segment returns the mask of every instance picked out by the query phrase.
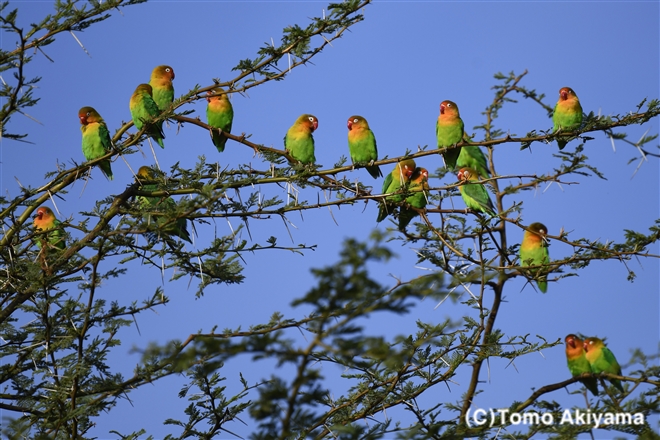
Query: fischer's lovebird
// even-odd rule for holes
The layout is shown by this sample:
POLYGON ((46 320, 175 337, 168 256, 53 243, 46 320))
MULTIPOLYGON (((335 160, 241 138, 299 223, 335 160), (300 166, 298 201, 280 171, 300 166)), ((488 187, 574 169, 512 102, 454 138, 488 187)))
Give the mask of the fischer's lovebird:
MULTIPOLYGON (((149 212, 163 212, 174 209, 176 202, 170 197, 159 197, 137 196, 137 200, 143 210, 148 212, 145 215, 149 228, 149 232, 145 234, 150 241, 154 241, 161 236, 168 241, 170 236, 177 236, 188 242, 192 243, 190 236, 187 229, 187 222, 186 218, 179 218, 175 220, 169 220, 163 215, 150 215, 149 212)), ((156 180, 156 175, 153 169, 143 165, 138 171, 137 178, 141 190, 148 191, 156 191, 159 189, 157 183, 142 183, 145 182, 156 180)))
POLYGON ((49 247, 53 247, 62 250, 65 248, 65 243, 63 235, 63 232, 60 227, 61 223, 50 208, 45 206, 41 206, 37 210, 33 223, 36 231, 50 231, 45 234, 41 234, 36 237, 34 241, 39 249, 42 249, 42 244, 47 242, 49 247))
POLYGON ((471 183, 479 180, 477 172, 469 168, 461 168, 458 173, 458 178, 460 182, 464 182, 459 186, 460 193, 467 207, 475 211, 491 214, 492 217, 496 215, 494 206, 484 185, 480 183, 471 183))
MULTIPOLYGON (((234 114, 233 107, 226 94, 222 88, 219 87, 207 92, 207 98, 208 103, 206 112, 208 124, 215 129, 219 129, 225 133, 231 133, 232 125, 234 114), (209 96, 215 93, 223 93, 216 96, 209 96)), ((216 130, 211 130, 211 136, 213 143, 219 152, 223 152, 228 138, 216 130)))
MULTIPOLYGON (((436 123, 436 131, 437 145, 439 149, 444 148, 448 148, 462 141, 464 133, 464 123, 460 117, 457 105, 453 101, 446 100, 440 103, 440 113, 436 123)), ((457 161, 461 152, 462 147, 447 149, 443 154, 446 167, 451 169, 455 169, 457 165, 457 161)))
MULTIPOLYGON (((562 87, 559 92, 559 99, 554 109, 553 115, 554 133, 559 131, 566 132, 574 131, 580 128, 583 118, 583 113, 581 105, 577 96, 571 88, 567 87, 562 87)), ((558 137, 557 142, 560 150, 564 148, 570 137, 558 137)))
MULTIPOLYGON (((152 87, 147 84, 140 84, 131 97, 129 105, 133 122, 138 130, 142 130, 145 121, 150 121, 159 116, 160 112, 152 96, 152 87)), ((162 121, 151 123, 146 132, 146 134, 151 137, 164 149, 163 139, 165 137, 162 130, 162 121)))
MULTIPOLYGON (((104 120, 94 108, 87 106, 80 109, 78 114, 81 125, 82 139, 82 150, 85 157, 88 161, 102 157, 112 150, 112 144, 109 132, 104 120)), ((113 180, 113 175, 110 160, 106 159, 97 164, 108 180, 113 180)))
POLYGON ((424 168, 417 167, 410 178, 408 190, 411 191, 418 191, 406 198, 405 201, 410 207, 404 205, 401 209, 399 215, 399 230, 403 231, 414 217, 418 215, 417 211, 411 208, 415 208, 421 210, 425 208, 427 203, 427 191, 429 190, 428 181, 428 171, 424 168))
MULTIPOLYGON (((546 226, 538 222, 529 225, 527 229, 524 233, 523 239, 519 250, 521 266, 536 266, 547 265, 549 262, 549 253, 546 240, 547 230, 546 226)), ((541 268, 529 269, 529 272, 532 276, 537 277, 537 284, 542 293, 547 293, 547 277, 546 272, 541 268)))
POLYGON ((314 153, 314 140, 312 134, 318 127, 318 119, 314 116, 310 114, 302 114, 288 130, 284 138, 285 150, 295 159, 303 164, 313 164, 316 160, 314 153))
POLYGON ((366 168, 370 175, 374 178, 382 177, 382 173, 379 167, 372 165, 378 158, 377 145, 375 137, 366 119, 361 116, 355 115, 349 118, 347 123, 348 131, 348 141, 350 156, 354 165, 362 165, 367 164, 366 168))
POLYGON ((166 65, 160 65, 153 69, 150 79, 149 84, 152 88, 152 93, 153 99, 157 105, 158 109, 162 111, 169 108, 174 99, 174 91, 173 82, 175 75, 173 68, 166 65))
MULTIPOLYGON (((584 340, 583 346, 586 353, 585 355, 591 366, 593 373, 599 373, 604 372, 619 375, 622 373, 621 368, 614 355, 601 339, 595 337, 591 337, 584 340)), ((616 379, 610 379, 610 382, 623 393, 624 390, 620 380, 616 379)))

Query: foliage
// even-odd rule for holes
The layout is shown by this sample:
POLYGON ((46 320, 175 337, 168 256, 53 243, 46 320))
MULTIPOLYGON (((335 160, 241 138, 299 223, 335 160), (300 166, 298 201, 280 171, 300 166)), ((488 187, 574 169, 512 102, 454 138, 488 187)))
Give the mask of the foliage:
MULTIPOLYGON (((109 359, 120 342, 120 333, 141 313, 164 306, 169 300, 159 288, 141 303, 103 300, 98 292, 103 281, 131 275, 129 268, 136 263, 155 271, 177 268, 175 278, 197 279, 197 296, 216 283, 230 285, 243 282, 243 255, 261 251, 306 253, 315 245, 282 246, 274 236, 262 244, 239 239, 238 230, 188 251, 181 242, 140 240, 151 230, 137 196, 157 197, 182 196, 173 208, 151 213, 171 223, 184 217, 200 227, 220 218, 240 217, 249 232, 249 219, 288 220, 289 214, 383 198, 343 176, 352 168, 340 162, 331 170, 293 164, 285 151, 255 143, 242 136, 226 133, 228 139, 256 150, 272 167, 261 171, 245 165, 226 170, 201 160, 193 170, 173 166, 166 174, 155 176, 157 189, 148 192, 135 183, 116 196, 108 196, 74 219, 62 221, 68 247, 62 251, 33 245, 39 234, 30 223, 35 210, 54 195, 62 195, 93 166, 107 157, 132 155, 145 134, 128 135, 129 121, 112 136, 116 149, 100 159, 53 172, 40 188, 24 188, 18 198, 1 198, 0 298, 1 408, 12 415, 2 430, 7 437, 63 438, 86 437, 94 422, 133 390, 178 373, 188 380, 178 396, 189 401, 183 418, 163 421, 173 427, 171 438, 210 438, 233 434, 231 424, 249 416, 258 423, 253 438, 331 437, 352 438, 426 438, 491 437, 503 426, 514 439, 545 432, 557 438, 571 438, 591 427, 537 424, 528 433, 501 417, 491 426, 466 424, 484 364, 495 358, 514 359, 559 344, 541 337, 507 336, 496 325, 506 284, 515 277, 535 277, 519 267, 518 247, 509 241, 506 226, 520 228, 521 203, 510 203, 512 195, 529 191, 546 182, 564 183, 572 175, 604 176, 583 153, 591 133, 602 131, 613 139, 630 143, 644 156, 656 155, 647 148, 657 135, 646 136, 634 143, 614 128, 648 123, 660 113, 659 100, 641 101, 636 113, 609 117, 589 114, 576 136, 582 143, 573 151, 557 152, 562 165, 542 176, 496 176, 488 180, 499 215, 492 219, 460 209, 433 208, 421 213, 414 230, 395 236, 375 232, 368 242, 347 239, 336 263, 313 271, 317 284, 292 304, 310 312, 303 318, 274 313, 269 322, 248 328, 202 331, 183 340, 146 348, 131 378, 118 372, 109 359), (406 314, 422 298, 454 299, 457 286, 478 286, 462 304, 475 314, 435 324, 417 321, 415 334, 402 334, 391 340, 367 330, 364 319, 375 314, 406 314), (367 266, 387 261, 394 255, 384 242, 394 239, 408 243, 423 242, 418 258, 437 271, 388 286, 370 276, 367 266), (241 376, 239 392, 227 396, 223 365, 246 354, 256 359, 270 359, 287 372, 253 384, 241 376), (418 406, 417 398, 437 384, 450 384, 459 369, 470 370, 471 382, 457 402, 441 402, 432 407, 418 406), (292 184, 326 194, 324 198, 263 198, 254 187, 292 184), (339 366, 348 385, 344 394, 334 395, 324 378, 328 365, 339 366), (413 416, 410 424, 376 417, 379 412, 400 407, 413 416)), ((209 130, 208 124, 187 115, 186 105, 205 98, 204 93, 219 85, 238 94, 270 81, 284 80, 289 71, 306 63, 345 31, 362 20, 361 10, 370 0, 330 4, 328 16, 312 18, 306 28, 295 25, 285 28, 280 46, 265 44, 253 59, 240 60, 230 81, 195 88, 177 99, 157 120, 167 119, 209 130)), ((7 132, 12 116, 38 103, 34 88, 41 78, 26 75, 33 53, 54 42, 59 32, 78 31, 107 18, 113 10, 140 2, 116 0, 79 5, 77 1, 57 2, 55 13, 25 32, 17 26, 18 11, 0 5, 3 29, 17 36, 19 44, 16 50, 0 53, 0 72, 13 72, 16 82, 2 86, 4 102, 0 116, 3 138, 27 141, 27 135, 7 132)), ((574 275, 595 260, 627 261, 633 258, 659 258, 648 251, 660 238, 660 219, 645 232, 628 230, 622 243, 585 239, 566 232, 549 238, 573 246, 573 256, 550 262, 550 281, 574 275)), ((542 95, 521 85, 524 74, 496 74, 495 96, 484 112, 485 122, 476 127, 484 141, 471 143, 487 148, 490 168, 495 170, 495 147, 506 143, 528 148, 555 140, 552 132, 532 131, 522 138, 511 137, 495 125, 500 110, 520 96, 552 111, 542 95)), ((605 395, 590 410, 658 414, 659 371, 652 358, 638 352, 640 370, 621 378, 631 386, 625 396, 605 395), (636 397, 627 394, 635 388, 643 390, 636 397)), ((563 410, 548 394, 578 380, 573 379, 539 388, 525 402, 511 402, 511 412, 551 412, 559 419, 563 410)), ((457 185, 431 188, 430 200, 435 205, 457 194, 457 185)), ((434 148, 376 162, 381 165, 440 153, 434 148)), ((652 438, 650 427, 630 425, 623 432, 652 438)), ((137 438, 145 432, 122 433, 119 427, 114 433, 121 438, 137 438)), ((604 429, 622 430, 613 424, 604 429)))

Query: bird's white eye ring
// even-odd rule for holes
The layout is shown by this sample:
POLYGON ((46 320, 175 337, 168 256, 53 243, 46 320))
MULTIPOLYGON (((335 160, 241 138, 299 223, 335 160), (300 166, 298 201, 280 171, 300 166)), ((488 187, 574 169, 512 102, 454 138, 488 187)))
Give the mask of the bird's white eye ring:
POLYGON ((171 69, 170 68, 166 68, 165 70, 166 72, 170 72, 171 69))
POLYGON ((86 116, 90 116, 91 114, 91 112, 87 112, 86 115, 86 116))
POLYGON ((358 120, 356 117, 353 121, 353 123, 357 123, 358 121, 358 120))
POLYGON ((308 119, 310 120, 308 121, 314 122, 315 118, 310 116, 308 119))

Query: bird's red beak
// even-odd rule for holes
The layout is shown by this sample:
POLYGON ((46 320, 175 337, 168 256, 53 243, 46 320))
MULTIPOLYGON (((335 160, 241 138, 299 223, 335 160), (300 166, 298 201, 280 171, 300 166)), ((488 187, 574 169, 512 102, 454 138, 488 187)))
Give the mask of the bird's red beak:
POLYGON ((588 344, 585 340, 583 343, 583 348, 586 353, 588 350, 588 344))
POLYGON ((174 79, 175 79, 175 74, 173 68, 171 71, 171 78, 174 79))
POLYGON ((314 121, 313 124, 313 128, 315 131, 318 127, 318 121, 314 121))
POLYGON ((87 120, 86 115, 81 115, 79 116, 80 122, 83 125, 87 125, 87 120))
POLYGON ((440 105, 440 114, 444 114, 445 110, 446 107, 444 103, 440 105))
POLYGON ((213 93, 211 91, 207 91, 207 95, 206 100, 209 102, 211 102, 211 97, 209 96, 213 93))
POLYGON ((564 90, 562 90, 560 94, 562 100, 566 100, 568 97, 568 92, 564 90))
POLYGON ((349 131, 350 129, 351 131, 352 127, 353 124, 351 120, 348 120, 347 125, 349 131))

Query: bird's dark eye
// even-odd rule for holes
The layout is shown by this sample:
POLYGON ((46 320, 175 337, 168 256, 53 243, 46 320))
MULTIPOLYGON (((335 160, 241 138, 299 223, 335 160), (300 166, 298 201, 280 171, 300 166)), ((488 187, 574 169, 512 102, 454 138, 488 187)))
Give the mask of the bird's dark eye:
POLYGON ((88 118, 91 114, 91 112, 87 112, 86 115, 88 118))
POLYGON ((166 68, 165 70, 166 72, 170 72, 171 69, 170 68, 166 68))
POLYGON ((447 108, 448 107, 451 107, 452 106, 451 103, 446 103, 447 108))
POLYGON ((353 123, 357 123, 358 121, 358 120, 356 117, 354 120, 353 118, 353 123))
POLYGON ((308 121, 314 122, 314 119, 316 118, 312 117, 307 118, 310 120, 308 121))

